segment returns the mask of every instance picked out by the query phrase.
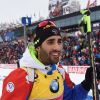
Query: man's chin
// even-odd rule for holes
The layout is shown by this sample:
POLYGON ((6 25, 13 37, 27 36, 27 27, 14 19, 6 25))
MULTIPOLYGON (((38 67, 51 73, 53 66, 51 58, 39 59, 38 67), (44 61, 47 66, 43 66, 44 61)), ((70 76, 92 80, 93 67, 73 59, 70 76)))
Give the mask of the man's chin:
POLYGON ((57 64, 59 61, 60 60, 55 60, 57 61, 53 60, 52 62, 53 64, 57 64))
POLYGON ((51 61, 53 64, 57 64, 59 62, 59 58, 57 57, 52 57, 51 61))

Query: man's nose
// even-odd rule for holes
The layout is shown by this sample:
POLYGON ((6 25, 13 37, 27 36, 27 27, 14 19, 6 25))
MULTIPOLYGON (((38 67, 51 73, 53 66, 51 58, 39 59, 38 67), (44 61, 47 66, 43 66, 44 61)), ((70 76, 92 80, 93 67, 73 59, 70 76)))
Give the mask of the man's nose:
POLYGON ((57 50, 61 50, 62 46, 61 44, 55 43, 54 46, 54 48, 52 49, 57 50))

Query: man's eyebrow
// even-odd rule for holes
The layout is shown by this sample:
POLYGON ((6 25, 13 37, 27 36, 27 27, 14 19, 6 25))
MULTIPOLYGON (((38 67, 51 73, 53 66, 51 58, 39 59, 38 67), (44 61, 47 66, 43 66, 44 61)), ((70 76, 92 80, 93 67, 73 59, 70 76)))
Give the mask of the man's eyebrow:
POLYGON ((56 39, 49 39, 46 41, 54 41, 56 39))

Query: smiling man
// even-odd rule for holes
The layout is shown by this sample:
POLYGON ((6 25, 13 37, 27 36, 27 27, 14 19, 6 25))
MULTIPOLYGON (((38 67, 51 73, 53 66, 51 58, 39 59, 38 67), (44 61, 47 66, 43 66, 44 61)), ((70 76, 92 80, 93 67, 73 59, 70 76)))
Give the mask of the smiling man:
MULTIPOLYGON (((85 100, 87 96, 89 89, 90 91, 90 85, 93 83, 91 81, 87 82, 88 80, 88 79, 79 84, 80 85, 73 86, 73 84, 70 80, 68 75, 65 71, 61 66, 59 68, 58 63, 59 61, 61 56, 62 46, 62 40, 61 36, 60 31, 53 22, 49 21, 41 21, 37 26, 35 30, 34 46, 31 44, 29 44, 21 60, 20 61, 20 68, 17 69, 10 73, 10 74, 4 81, 3 85, 3 89, 2 93, 1 100, 85 100), (87 83, 92 83, 88 85, 87 83)), ((90 72, 90 75, 89 73, 86 75, 91 76, 92 76, 90 72)))

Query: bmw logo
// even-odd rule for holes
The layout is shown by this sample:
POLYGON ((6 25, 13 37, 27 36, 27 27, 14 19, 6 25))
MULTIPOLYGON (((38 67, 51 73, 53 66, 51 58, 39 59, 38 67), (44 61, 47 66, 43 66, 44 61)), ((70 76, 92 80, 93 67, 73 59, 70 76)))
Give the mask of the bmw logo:
POLYGON ((50 85, 50 91, 54 93, 58 92, 59 90, 59 84, 57 80, 55 79, 54 81, 53 79, 50 85))

